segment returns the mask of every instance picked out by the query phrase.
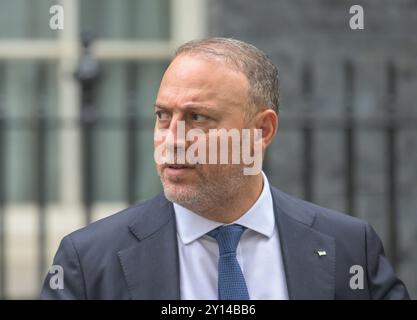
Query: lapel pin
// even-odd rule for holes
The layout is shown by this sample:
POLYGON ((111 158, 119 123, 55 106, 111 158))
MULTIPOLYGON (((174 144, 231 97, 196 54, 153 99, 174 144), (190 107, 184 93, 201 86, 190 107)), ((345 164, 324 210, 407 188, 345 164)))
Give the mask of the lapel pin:
POLYGON ((328 255, 327 254, 325 250, 319 250, 315 252, 317 253, 319 257, 324 256, 328 255))

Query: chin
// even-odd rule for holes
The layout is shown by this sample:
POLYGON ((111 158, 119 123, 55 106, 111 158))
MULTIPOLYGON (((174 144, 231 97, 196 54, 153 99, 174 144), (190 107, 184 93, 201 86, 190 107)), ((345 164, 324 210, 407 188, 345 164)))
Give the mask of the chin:
POLYGON ((188 203, 193 202, 199 197, 196 197, 196 192, 191 187, 183 186, 185 187, 177 186, 170 186, 165 183, 164 186, 164 193, 166 198, 172 202, 175 202, 179 204, 190 204, 188 203))

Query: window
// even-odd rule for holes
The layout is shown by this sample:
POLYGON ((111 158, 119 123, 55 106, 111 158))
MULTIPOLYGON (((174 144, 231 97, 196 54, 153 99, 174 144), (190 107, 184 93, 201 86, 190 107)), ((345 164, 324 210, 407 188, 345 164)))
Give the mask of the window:
POLYGON ((78 122, 81 110, 78 84, 72 76, 79 60, 80 46, 79 36, 82 30, 92 32, 96 37, 92 51, 102 66, 103 76, 97 88, 97 107, 101 121, 94 130, 94 198, 93 219, 108 215, 126 206, 127 148, 125 126, 126 115, 133 112, 137 114, 139 121, 135 136, 137 169, 134 187, 136 201, 148 198, 162 189, 153 165, 153 104, 162 74, 176 46, 190 39, 203 37, 205 33, 205 0, 199 0, 12 0, 0 0, 0 102, 0 111, 6 115, 5 143, 3 153, 5 169, 6 208, 0 208, 4 213, 6 236, 6 292, 8 297, 32 297, 37 294, 41 278, 50 262, 62 236, 84 225, 81 184, 81 136, 78 122), (37 190, 39 145, 42 141, 37 134, 39 115, 46 115, 48 126, 44 140, 44 153, 46 185, 46 221, 40 220, 37 190), (64 8, 64 30, 55 31, 49 28, 49 8, 57 3, 64 8), (46 245, 47 257, 42 259, 42 244, 46 245), (39 236, 46 231, 45 237, 39 236))

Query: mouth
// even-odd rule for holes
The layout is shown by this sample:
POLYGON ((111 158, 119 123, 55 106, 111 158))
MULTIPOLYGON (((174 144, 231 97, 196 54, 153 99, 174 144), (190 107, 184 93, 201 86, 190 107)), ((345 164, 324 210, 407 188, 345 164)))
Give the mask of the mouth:
POLYGON ((195 166, 183 164, 167 164, 163 167, 167 168, 174 169, 193 169, 195 166))
POLYGON ((194 169, 195 169, 195 166, 190 165, 174 164, 167 164, 163 166, 163 170, 167 175, 172 176, 179 176, 184 175, 190 172, 194 169))

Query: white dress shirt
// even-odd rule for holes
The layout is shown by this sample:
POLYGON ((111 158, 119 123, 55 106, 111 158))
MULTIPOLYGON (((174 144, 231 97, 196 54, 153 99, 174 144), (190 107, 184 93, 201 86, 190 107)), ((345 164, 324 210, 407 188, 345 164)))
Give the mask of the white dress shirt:
MULTIPOLYGON (((233 223, 241 225, 248 229, 244 231, 237 248, 237 259, 241 267, 249 293, 250 299, 275 299, 284 300, 288 299, 288 294, 281 252, 280 242, 276 225, 272 197, 267 177, 262 171, 264 181, 262 193, 254 204, 246 213, 233 223)), ((179 251, 180 273, 180 294, 182 300, 195 299, 218 299, 218 266, 219 252, 218 245, 215 239, 206 234, 212 230, 224 224, 207 219, 175 203, 174 204, 177 228, 177 236, 179 251)))

